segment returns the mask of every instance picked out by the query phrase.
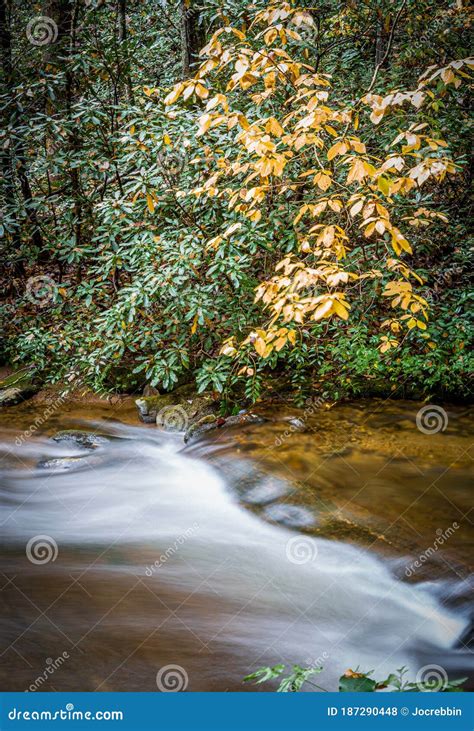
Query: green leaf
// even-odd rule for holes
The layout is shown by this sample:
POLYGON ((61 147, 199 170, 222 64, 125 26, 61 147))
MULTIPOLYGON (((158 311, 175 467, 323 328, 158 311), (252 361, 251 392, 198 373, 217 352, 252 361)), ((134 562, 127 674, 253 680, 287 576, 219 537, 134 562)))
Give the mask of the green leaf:
POLYGON ((323 667, 310 667, 304 668, 298 665, 293 665, 293 672, 287 677, 282 680, 276 692, 298 692, 306 681, 314 674, 318 674, 322 671, 323 667))
POLYGON ((243 678, 243 682, 249 682, 253 681, 257 684, 264 682, 277 677, 284 671, 286 665, 280 664, 270 667, 263 667, 252 673, 243 678))
POLYGON ((339 678, 339 692, 375 692, 377 686, 377 682, 363 674, 362 677, 348 676, 344 675, 339 678))

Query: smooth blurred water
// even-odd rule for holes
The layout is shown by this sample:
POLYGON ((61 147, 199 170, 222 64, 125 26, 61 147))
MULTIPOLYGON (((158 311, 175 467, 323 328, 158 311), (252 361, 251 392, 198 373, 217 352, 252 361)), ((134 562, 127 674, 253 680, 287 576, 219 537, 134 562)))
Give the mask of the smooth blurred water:
POLYGON ((3 550, 0 565, 2 689, 25 690, 51 659, 66 651, 69 659, 41 687, 50 690, 156 690, 155 675, 161 666, 174 663, 184 668, 189 678, 189 690, 251 690, 240 683, 243 676, 260 665, 282 663, 323 664, 326 670, 317 681, 329 689, 337 688, 336 679, 347 668, 375 669, 377 678, 407 664, 413 677, 421 666, 439 664, 452 676, 469 669, 470 656, 458 643, 469 622, 464 610, 442 606, 440 584, 411 584, 396 580, 386 563, 369 551, 338 541, 310 536, 267 523, 241 506, 221 473, 204 459, 206 447, 200 447, 201 459, 193 458, 183 446, 181 436, 124 424, 90 421, 86 429, 110 435, 110 440, 91 452, 41 436, 15 444, 16 432, 3 433, 0 520, 3 550), (71 470, 61 471, 37 467, 39 461, 79 456, 71 470), (33 539, 39 536, 36 559, 33 539))

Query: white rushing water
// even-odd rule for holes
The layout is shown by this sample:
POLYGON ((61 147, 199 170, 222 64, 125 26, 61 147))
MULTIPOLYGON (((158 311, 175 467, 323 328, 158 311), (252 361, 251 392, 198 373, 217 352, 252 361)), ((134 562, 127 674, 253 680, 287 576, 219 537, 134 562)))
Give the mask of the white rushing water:
MULTIPOLYGON (((323 662, 336 674, 347 667, 375 668, 378 678, 405 664, 414 669, 442 658, 444 667, 467 664, 453 648, 468 623, 465 617, 442 606, 428 587, 410 585, 396 580, 383 562, 369 552, 340 542, 314 538, 268 524, 241 507, 226 486, 223 478, 207 462, 190 458, 182 450, 182 438, 119 425, 113 429, 117 439, 90 453, 44 439, 31 440, 17 448, 11 440, 3 446, 5 468, 2 481, 0 519, 5 546, 22 551, 32 536, 50 536, 68 558, 79 548, 103 554, 121 547, 121 562, 100 563, 100 572, 131 572, 159 593, 161 586, 179 592, 180 597, 204 598, 206 610, 188 611, 186 621, 202 638, 221 641, 258 665, 265 661, 323 662), (62 472, 31 468, 37 461, 67 456, 78 455, 89 461, 81 468, 62 472), (11 459, 12 449, 18 458, 11 459)), ((59 561, 48 564, 50 572, 74 570, 74 560, 69 567, 59 561)), ((136 610, 141 621, 153 626, 153 619, 136 610)))

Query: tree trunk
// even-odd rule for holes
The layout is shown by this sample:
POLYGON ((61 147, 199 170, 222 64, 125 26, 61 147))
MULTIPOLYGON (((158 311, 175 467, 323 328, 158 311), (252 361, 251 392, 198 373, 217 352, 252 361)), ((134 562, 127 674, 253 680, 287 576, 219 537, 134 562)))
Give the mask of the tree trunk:
MULTIPOLYGON (((14 74, 12 62, 12 43, 8 10, 8 0, 0 0, 0 43, 1 63, 4 86, 8 102, 4 112, 4 128, 12 127, 16 132, 16 142, 2 148, 1 155, 1 165, 4 178, 4 188, 5 202, 13 221, 13 228, 12 237, 14 254, 19 255, 21 244, 20 229, 16 212, 15 167, 17 172, 26 212, 31 228, 31 236, 33 245, 41 252, 43 245, 26 166, 23 142, 17 130, 21 122, 21 114, 14 94, 14 74)), ((24 273, 23 263, 18 261, 15 268, 18 273, 24 273)))
MULTIPOLYGON (((12 237, 14 249, 18 252, 20 245, 20 241, 17 218, 15 208, 16 202, 11 150, 11 146, 4 144, 1 148, 1 163, 3 178, 3 191, 6 209, 9 209, 10 215, 13 221, 13 228, 12 237)), ((2 78, 4 89, 10 100, 12 97, 12 87, 13 83, 12 74, 11 49, 11 39, 7 7, 7 0, 0 0, 0 40, 1 62, 2 78)), ((8 111, 8 107, 5 107, 3 117, 3 125, 6 130, 10 122, 8 111)))
POLYGON ((133 105, 134 101, 133 89, 130 72, 130 61, 128 45, 127 20, 127 9, 126 0, 118 0, 118 17, 119 41, 122 51, 123 59, 121 59, 121 65, 123 61, 123 78, 125 85, 127 101, 133 105))
POLYGON ((193 71, 193 65, 197 63, 200 49, 205 45, 205 33, 203 27, 199 23, 201 7, 199 3, 194 0, 181 0, 181 31, 182 53, 182 72, 184 77, 188 77, 192 75, 193 71))
MULTIPOLYGON (((81 149, 81 139, 74 123, 73 114, 73 106, 76 95, 76 79, 70 61, 76 50, 76 32, 78 19, 79 5, 79 0, 75 0, 70 20, 68 47, 68 56, 66 76, 66 103, 67 117, 71 125, 70 136, 70 148, 71 156, 76 159, 81 149)), ((82 190, 80 172, 76 166, 71 166, 70 172, 71 186, 74 202, 74 223, 75 243, 76 247, 80 247, 82 243, 82 190)))
POLYGON ((375 51, 375 67, 377 67, 381 62, 383 58, 385 50, 385 39, 384 20, 380 17, 377 24, 376 36, 375 51))

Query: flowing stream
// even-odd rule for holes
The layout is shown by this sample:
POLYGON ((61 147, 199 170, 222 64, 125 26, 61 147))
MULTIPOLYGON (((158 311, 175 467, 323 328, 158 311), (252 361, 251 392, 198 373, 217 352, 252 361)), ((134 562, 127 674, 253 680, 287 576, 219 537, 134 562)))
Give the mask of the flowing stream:
MULTIPOLYGON (((324 454, 331 437, 329 425, 320 439, 313 432, 291 433, 282 449, 273 448, 288 426, 287 415, 244 430, 222 430, 184 446, 181 435, 164 433, 154 427, 139 426, 131 410, 120 412, 107 407, 57 414, 33 433, 24 432, 41 408, 25 404, 2 413, 0 477, 2 556, 0 562, 1 687, 5 690, 116 690, 157 691, 157 674, 164 666, 175 665, 191 691, 268 689, 242 684, 242 677, 261 665, 281 663, 323 664, 318 684, 336 690, 338 677, 346 668, 374 669, 378 678, 406 664, 412 677, 424 666, 440 666, 451 678, 472 673, 472 658, 468 649, 469 612, 467 606, 469 568, 461 559, 468 545, 462 537, 466 521, 464 470, 458 471, 453 505, 438 528, 426 525, 426 504, 419 504, 418 546, 384 540, 373 546, 393 516, 380 515, 371 497, 366 505, 351 499, 349 511, 343 485, 361 488, 350 466, 367 475, 380 474, 380 460, 390 465, 378 493, 380 502, 391 504, 396 485, 417 482, 402 471, 410 469, 356 441, 354 453, 335 452, 329 472, 317 471, 318 493, 310 479, 290 502, 315 515, 307 490, 325 505, 315 526, 289 527, 273 520, 267 506, 275 503, 271 490, 289 482, 286 466, 297 482, 310 472, 302 457, 324 454), (400 570, 456 520, 459 530, 450 529, 441 570, 409 580, 409 572, 400 570), (67 441, 55 443, 49 435, 71 425, 105 436, 91 451, 67 441), (268 499, 246 501, 242 486, 251 483, 253 492, 271 478, 273 482, 268 499), (299 464, 289 445, 301 445, 299 464), (333 476, 332 496, 327 482, 333 476), (339 523, 329 519, 336 511, 339 523)), ((323 415, 344 433, 349 412, 343 408, 323 415)), ((385 410, 385 428, 398 438, 397 427, 385 410)), ((464 451, 463 434, 456 434, 458 451, 464 451)), ((428 455, 409 457, 421 465, 428 455)), ((435 516, 438 509, 435 495, 431 504, 435 516)), ((355 405, 351 418, 363 412, 355 405)))

